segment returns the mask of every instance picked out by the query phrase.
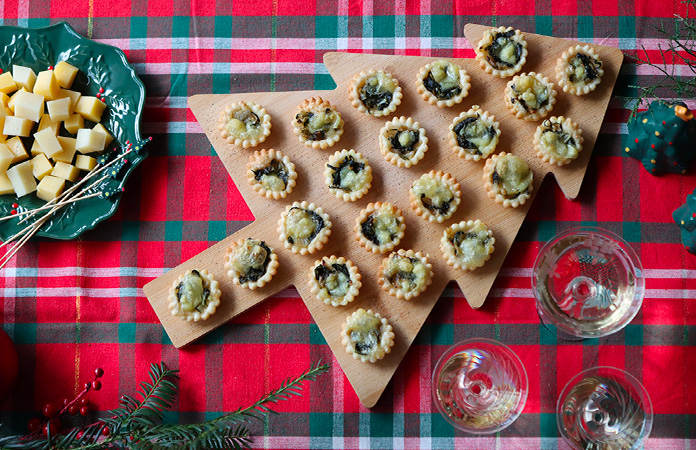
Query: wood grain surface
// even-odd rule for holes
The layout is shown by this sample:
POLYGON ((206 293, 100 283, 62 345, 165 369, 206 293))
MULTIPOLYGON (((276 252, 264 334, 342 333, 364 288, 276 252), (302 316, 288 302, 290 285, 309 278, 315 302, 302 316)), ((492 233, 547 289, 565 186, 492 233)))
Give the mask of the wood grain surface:
MULTIPOLYGON (((535 156, 532 141, 538 122, 521 121, 508 111, 503 100, 503 91, 508 80, 486 75, 474 59, 452 59, 470 73, 472 88, 461 104, 442 109, 424 102, 415 90, 415 78, 420 67, 439 58, 339 53, 326 53, 324 61, 337 86, 336 90, 192 96, 189 100, 190 107, 256 218, 254 222, 146 285, 144 291, 174 345, 184 346, 272 295, 291 285, 296 287, 362 403, 368 408, 375 405, 448 282, 455 279, 471 306, 476 309, 483 304, 544 177, 549 172, 553 173, 567 198, 577 197, 623 58, 622 52, 616 48, 594 45, 604 64, 605 74, 597 90, 583 98, 568 94, 559 89, 552 115, 572 117, 583 129, 584 145, 579 158, 567 166, 551 167, 535 156), (526 160, 534 172, 534 189, 531 200, 517 209, 504 208, 489 198, 484 190, 482 178, 484 161, 474 162, 459 158, 449 147, 447 133, 452 119, 475 104, 497 116, 502 132, 497 151, 511 152, 526 160), (356 243, 353 229, 357 215, 369 202, 388 201, 399 207, 405 216, 406 234, 399 247, 428 253, 433 266, 433 284, 417 298, 405 302, 389 296, 377 284, 378 267, 385 256, 369 253, 356 243), (271 136, 256 149, 274 148, 289 156, 296 165, 298 174, 297 186, 286 199, 270 200, 260 196, 247 182, 245 167, 254 150, 234 147, 222 139, 218 130, 218 117, 226 105, 241 100, 256 102, 264 106, 272 118, 271 136), (331 216, 332 236, 322 250, 312 255, 295 255, 280 242, 276 224, 287 204, 304 199, 321 206, 331 216), (223 293, 222 304, 216 313, 205 322, 188 323, 170 315, 168 307, 168 290, 179 275, 191 268, 207 269, 219 282, 223 293), (374 364, 360 362, 347 353, 341 344, 340 331, 346 317, 358 308, 373 309, 389 319, 394 328, 396 344, 386 358, 374 364), (439 248, 439 242, 445 228, 455 222, 480 218, 494 231, 496 250, 486 265, 472 272, 456 270, 446 264, 439 248), (231 242, 248 237, 265 240, 278 254, 280 267, 272 282, 254 292, 232 284, 224 269, 225 251, 231 242), (461 184, 462 202, 453 217, 442 224, 433 224, 416 215, 409 206, 408 191, 413 181, 432 169, 450 172, 461 184), (315 261, 331 254, 348 258, 358 266, 363 278, 363 285, 357 300, 342 308, 326 305, 311 295, 308 280, 315 261), (346 125, 342 139, 330 149, 316 150, 304 146, 293 133, 290 124, 300 103, 307 98, 318 96, 330 101, 342 115, 346 125), (382 69, 394 75, 399 81, 404 93, 403 101, 390 118, 368 117, 352 107, 348 99, 348 85, 357 72, 369 69, 382 69), (330 193, 324 181, 324 167, 330 155, 344 148, 354 148, 368 158, 374 174, 373 186, 367 195, 356 202, 343 202, 330 193), (402 115, 418 121, 427 132, 429 149, 420 163, 408 169, 395 167, 384 159, 379 151, 378 135, 386 120, 402 115)), ((554 70, 557 58, 574 42, 525 32, 530 56, 522 70, 540 72, 555 81, 554 70)), ((488 27, 470 24, 465 27, 465 35, 474 46, 488 27)))

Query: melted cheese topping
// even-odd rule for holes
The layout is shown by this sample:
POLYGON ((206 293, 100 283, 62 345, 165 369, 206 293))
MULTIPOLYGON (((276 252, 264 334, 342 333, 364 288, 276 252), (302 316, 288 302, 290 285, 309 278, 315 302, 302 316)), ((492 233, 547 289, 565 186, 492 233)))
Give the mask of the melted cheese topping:
POLYGON ((248 273, 252 269, 262 269, 268 255, 268 252, 261 246, 259 241, 247 239, 242 246, 239 246, 235 252, 233 258, 232 266, 236 272, 243 275, 248 273))
POLYGON ((446 90, 462 86, 461 85, 460 78, 460 72, 458 67, 446 61, 436 61, 430 71, 430 73, 434 80, 440 84, 442 90, 446 90))
POLYGON ((245 106, 234 112, 227 122, 226 127, 228 134, 236 138, 243 139, 251 139, 260 136, 261 132, 261 126, 259 117, 250 109, 245 106))
POLYGON ((379 243, 381 245, 392 241, 392 236, 397 234, 400 229, 400 223, 397 217, 388 211, 377 211, 368 216, 373 218, 372 227, 379 243))
POLYGON ((549 91, 548 87, 532 76, 526 75, 521 75, 515 84, 513 90, 519 100, 524 102, 527 108, 531 110, 538 110, 549 100, 549 91))
POLYGON ((376 87, 378 91, 382 91, 387 92, 394 93, 397 86, 393 79, 382 72, 377 72, 377 73, 368 78, 365 82, 365 86, 369 86, 376 87))
POLYGON ((404 292, 410 292, 419 290, 425 283, 428 276, 428 270, 421 260, 414 258, 410 258, 396 254, 391 256, 385 265, 383 274, 385 279, 394 287, 404 292))
POLYGON ((285 224, 286 236, 293 239, 294 244, 305 247, 309 245, 310 241, 309 238, 314 234, 318 233, 317 226, 313 219, 311 214, 300 208, 293 208, 288 213, 286 217, 285 224))
POLYGON ((450 233, 449 240, 453 244, 455 256, 463 262, 467 266, 480 266, 485 262, 487 257, 491 252, 492 241, 489 235, 487 227, 483 223, 478 223, 467 230, 463 230, 456 233, 450 233))
POLYGON ((454 195, 448 184, 436 178, 428 176, 422 176, 413 183, 413 190, 418 199, 424 196, 430 199, 433 205, 437 208, 441 208, 445 202, 452 202, 454 195))
MULTIPOLYGON (((463 136, 478 149, 483 149, 489 145, 490 145, 494 135, 491 135, 488 131, 489 125, 479 118, 477 120, 467 125, 462 131, 463 136)), ((467 150, 474 150, 472 149, 464 149, 467 150)))
POLYGON ((269 175, 264 175, 261 177, 260 184, 267 190, 277 192, 282 191, 286 188, 286 184, 282 179, 275 175, 269 175))
POLYGON ((204 283, 204 279, 199 275, 193 272, 187 274, 182 280, 177 288, 177 297, 183 311, 191 312, 203 306, 206 296, 204 283))
POLYGON ((346 295, 350 288, 350 278, 343 273, 338 271, 334 271, 319 284, 323 284, 322 290, 332 297, 336 297, 340 298, 346 295))
POLYGON ((348 192, 356 191, 362 188, 366 182, 367 178, 366 170, 359 170, 357 173, 354 171, 347 165, 342 168, 340 172, 341 187, 348 192))
POLYGON ((336 135, 336 131, 340 128, 341 123, 341 119, 337 112, 332 108, 322 108, 320 111, 315 109, 298 114, 304 123, 306 119, 304 126, 303 133, 311 139, 318 140, 328 139, 336 135))
POLYGON ((525 161, 518 157, 508 154, 498 156, 495 166, 494 176, 497 172, 498 181, 494 180, 502 192, 503 195, 509 198, 513 198, 527 191, 532 181, 533 174, 525 161))
POLYGON ((516 65, 518 61, 516 55, 516 44, 508 38, 501 36, 496 40, 501 49, 497 57, 502 61, 512 66, 516 65))
POLYGON ((350 338, 350 343, 354 348, 356 353, 360 355, 366 355, 372 352, 379 346, 381 338, 381 327, 382 323, 380 319, 373 315, 369 315, 365 314, 358 317, 349 324, 348 334, 350 338))
POLYGON ((541 142, 548 154, 558 160, 575 159, 579 153, 578 148, 570 142, 564 142, 563 137, 551 131, 547 131, 542 134, 541 142))

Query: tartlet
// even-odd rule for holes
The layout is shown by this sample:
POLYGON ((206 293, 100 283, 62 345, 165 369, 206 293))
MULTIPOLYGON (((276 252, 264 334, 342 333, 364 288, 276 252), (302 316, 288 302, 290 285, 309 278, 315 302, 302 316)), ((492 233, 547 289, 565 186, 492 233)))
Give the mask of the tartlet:
POLYGON ((297 174, 295 170, 295 165, 282 152, 272 149, 256 151, 250 158, 247 167, 247 180, 256 192, 269 199, 274 199, 285 198, 293 189, 296 184, 297 174))
POLYGON ((356 220, 356 224, 354 230, 359 245, 374 253, 383 253, 391 250, 400 242, 404 235, 406 227, 402 213, 397 207, 390 203, 377 202, 368 204, 366 208, 362 211, 356 220))
POLYGON ((524 204, 531 195, 533 188, 533 173, 526 162, 517 156, 503 152, 499 154, 491 156, 486 162, 483 175, 484 187, 488 194, 488 196, 505 207, 517 207, 524 204))
POLYGON ((324 149, 330 147, 339 141, 344 131, 344 122, 339 112, 329 102, 319 97, 308 99, 298 106, 298 110, 292 121, 292 126, 294 134, 298 136, 299 140, 307 146, 317 149, 324 149))
POLYGON ((424 130, 419 123, 415 121, 411 118, 407 118, 402 116, 386 122, 384 127, 380 131, 380 135, 379 140, 381 153, 387 161, 394 165, 407 168, 418 163, 424 156, 428 148, 428 139, 424 130))
POLYGON ((252 102, 241 101, 227 106, 221 113, 219 120, 219 128, 222 138, 226 139, 230 144, 240 146, 244 148, 253 147, 263 142, 269 136, 271 128, 271 118, 263 107, 252 102))
POLYGON ((341 257, 332 256, 316 261, 310 270, 309 277, 309 283, 312 294, 316 295, 318 299, 333 306, 344 306, 353 301, 358 294, 361 287, 361 276, 357 267, 351 261, 341 257))
POLYGON ((450 127, 449 140, 451 146, 458 156, 467 160, 479 161, 480 159, 484 159, 494 152, 497 146, 501 132, 499 125, 494 115, 480 109, 479 105, 473 105, 472 108, 456 117, 450 127))
POLYGON ((360 199, 369 191, 373 177, 372 172, 368 159, 364 157, 361 153, 352 149, 348 150, 344 149, 335 153, 330 157, 325 169, 325 181, 331 192, 344 201, 354 201, 360 199))
POLYGON ((381 70, 371 70, 358 73, 354 78, 349 88, 349 99, 352 105, 360 111, 368 115, 377 117, 386 116, 394 112, 400 103, 403 96, 401 88, 397 79, 390 74, 381 70))
POLYGON ((560 116, 547 118, 538 126, 534 136, 534 144, 537 154, 543 161, 560 166, 567 164, 577 158, 582 148, 583 139, 582 135, 582 131, 575 122, 570 119, 560 116))
POLYGON ((528 54, 527 47, 527 43, 522 32, 511 27, 500 27, 484 31, 482 39, 475 48, 476 58, 484 71, 497 77, 503 78, 511 76, 520 71, 526 60, 528 54))
POLYGON ((556 78, 560 87, 566 92, 580 96, 595 90, 599 84, 604 73, 603 64, 598 54, 593 48, 588 45, 575 45, 564 51, 557 61, 556 70, 556 78))
POLYGON ((443 236, 441 239, 440 247, 447 264, 457 269, 468 270, 470 271, 483 266, 490 258, 494 250, 495 239, 492 232, 485 223, 479 220, 470 220, 454 224, 444 230, 443 236))
POLYGON ((172 314, 190 322, 196 322, 207 319, 210 315, 214 314, 220 303, 221 293, 219 288, 219 284, 207 270, 192 269, 187 271, 174 281, 169 291, 169 308, 172 314))
POLYGON ((436 222, 441 223, 453 215, 461 201, 461 193, 460 186, 456 179, 448 173, 432 170, 428 173, 423 175, 414 181, 409 191, 410 204, 415 213, 431 222, 436 222))
POLYGON ((313 253, 321 249, 328 240, 331 233, 331 222, 328 214, 324 213, 322 209, 313 203, 304 202, 295 202, 291 205, 287 206, 278 223, 278 231, 280 236, 280 240, 284 243, 285 247, 293 251, 293 253, 304 255, 313 253))
POLYGON ((263 241, 248 238, 246 239, 241 239, 234 243, 227 249, 224 268, 227 270, 227 275, 232 278, 234 283, 243 287, 253 290, 262 287, 269 282, 276 273, 279 265, 277 255, 272 248, 263 241))
POLYGON ((417 91, 426 102, 441 107, 449 107, 461 102, 468 94, 470 86, 470 78, 466 71, 458 65, 446 60, 439 60, 434 62, 427 64, 420 69, 416 79, 417 91))
POLYGON ((341 333, 342 339, 342 344, 345 346, 347 353, 352 354, 353 358, 366 362, 373 363, 384 358, 391 350, 394 344, 394 334, 393 329, 386 318, 384 318, 378 313, 360 308, 351 315, 347 317, 346 322, 343 324, 341 333))
POLYGON ((416 297, 424 291, 432 283, 432 266, 429 262, 428 256, 421 253, 410 250, 400 249, 396 252, 391 253, 388 257, 383 260, 378 273, 378 282, 384 291, 390 295, 402 299, 407 300, 416 297))
POLYGON ((505 102, 507 107, 514 113, 516 117, 526 120, 531 121, 546 117, 553 108, 556 101, 556 91, 552 82, 546 77, 540 74, 533 72, 518 75, 508 82, 505 92, 505 102))

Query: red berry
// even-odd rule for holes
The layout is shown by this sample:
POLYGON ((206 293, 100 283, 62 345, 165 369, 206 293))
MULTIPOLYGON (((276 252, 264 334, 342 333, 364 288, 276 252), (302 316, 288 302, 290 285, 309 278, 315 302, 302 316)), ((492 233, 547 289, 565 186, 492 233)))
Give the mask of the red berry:
POLYGON ((14 210, 11 210, 11 215, 13 215, 17 214, 17 210, 16 209, 12 209, 14 210))
POLYGON ((90 408, 87 406, 82 406, 79 411, 82 416, 86 416, 90 412, 90 408))
POLYGON ((13 203, 12 206, 14 208, 16 208, 20 206, 16 203, 13 203))
POLYGON ((92 385, 92 389, 93 389, 96 391, 100 390, 102 386, 100 381, 98 380, 94 380, 91 385, 92 385))
POLYGON ((68 410, 69 414, 74 415, 78 414, 79 410, 79 406, 76 404, 74 404, 70 406, 68 410))
POLYGON ((57 415, 59 411, 55 404, 51 403, 46 403, 43 409, 43 413, 45 417, 50 418, 52 418, 57 415))
POLYGON ((101 432, 103 436, 108 436, 110 433, 109 429, 107 428, 109 427, 104 427, 101 431, 101 432))
POLYGON ((101 378, 104 374, 104 370, 102 368, 99 368, 95 369, 95 377, 97 378, 101 378))
POLYGON ((121 395, 119 399, 120 403, 124 403, 125 405, 126 401, 126 397, 123 395, 121 395))
POLYGON ((91 389, 91 384, 92 383, 88 382, 84 384, 84 389, 87 390, 91 389))
POLYGON ((87 398, 83 397, 80 401, 80 405, 87 405, 88 403, 88 402, 87 398))
POLYGON ((83 431, 79 431, 76 436, 77 439, 83 438, 81 437, 85 434, 84 433, 83 431))
POLYGON ((56 434, 60 431, 61 427, 61 423, 59 419, 56 418, 49 421, 44 425, 43 430, 43 435, 47 437, 50 427, 50 431, 51 435, 55 435, 56 434))
POLYGON ((30 432, 34 432, 36 430, 41 426, 42 422, 42 420, 38 418, 34 417, 35 418, 30 419, 28 423, 28 428, 30 432))

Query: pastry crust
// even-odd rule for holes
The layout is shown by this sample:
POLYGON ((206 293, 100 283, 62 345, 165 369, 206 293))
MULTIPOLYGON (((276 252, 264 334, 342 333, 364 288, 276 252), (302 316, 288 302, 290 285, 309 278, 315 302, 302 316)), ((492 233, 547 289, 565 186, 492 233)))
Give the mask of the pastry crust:
POLYGON ((546 77, 540 74, 533 72, 518 75, 508 82, 505 92, 505 98, 506 106, 519 118, 530 121, 534 121, 546 117, 552 109, 556 101, 556 91, 552 82, 546 77))
POLYGON ((318 299, 333 306, 344 306, 353 301, 358 294, 361 287, 361 276, 357 267, 351 261, 341 257, 332 256, 315 261, 310 270, 309 277, 309 283, 312 294, 316 295, 318 299))
POLYGON ((325 169, 325 182, 331 192, 344 201, 354 201, 360 199, 369 191, 373 177, 372 172, 368 159, 364 157, 361 153, 352 149, 348 150, 344 149, 335 153, 330 157, 325 169))
POLYGON ((378 313, 360 308, 347 318, 346 322, 343 324, 341 333, 342 339, 342 344, 345 346, 347 353, 352 354, 353 358, 366 362, 373 363, 384 358, 391 350, 394 344, 394 334, 393 329, 386 318, 384 318, 378 313))
POLYGON ((441 223, 453 215, 461 201, 461 193, 460 186, 456 179, 451 174, 432 170, 428 173, 423 175, 414 181, 409 191, 410 203, 411 207, 417 215, 421 216, 431 222, 436 222, 441 223))
POLYGON ((248 238, 246 239, 241 239, 231 245, 226 251, 225 268, 229 277, 231 277, 234 283, 243 287, 253 290, 260 288, 270 281, 277 271, 279 265, 277 255, 272 248, 263 241, 248 238))
POLYGON ((280 236, 280 240, 284 243, 285 247, 293 251, 293 253, 304 255, 314 253, 322 248, 331 234, 331 222, 328 214, 324 213, 322 209, 313 203, 304 202, 295 202, 291 205, 287 206, 278 223, 278 231, 280 236))
POLYGON ((288 157, 281 152, 273 149, 257 151, 249 158, 247 166, 247 178, 250 185, 261 195, 269 199, 274 199, 285 198, 293 189, 296 184, 297 174, 295 170, 295 166, 288 157))
POLYGON ((325 149, 332 146, 339 141, 344 131, 344 122, 340 114, 330 102, 318 97, 307 99, 297 107, 297 112, 292 121, 292 126, 294 134, 298 136, 299 140, 307 146, 317 149, 325 149))
POLYGON ((462 102, 467 95, 470 87, 470 78, 466 70, 458 65, 446 60, 439 60, 434 62, 427 64, 420 69, 416 79, 416 83, 417 91, 424 100, 439 107, 450 107, 458 103, 462 102))
POLYGON ((511 76, 520 71, 526 60, 528 54, 527 47, 527 43, 522 32, 511 27, 500 27, 484 31, 482 39, 475 48, 476 58, 484 71, 497 77, 503 78, 511 76))
POLYGON ((390 295, 401 299, 408 300, 421 294, 432 283, 432 266, 429 262, 428 256, 421 253, 410 250, 400 249, 396 252, 391 253, 388 257, 383 260, 378 273, 378 282, 384 291, 390 295))
POLYGON ((582 131, 575 122, 570 119, 559 116, 546 119, 538 126, 534 136, 534 146, 537 151, 536 155, 545 162, 561 166, 571 162, 578 157, 579 153, 582 149, 583 138, 582 131))
POLYGON ((386 116, 394 112, 400 103, 403 96, 398 80, 389 73, 381 70, 369 70, 358 73, 354 78, 349 88, 349 100, 353 106, 363 113, 376 117, 386 116))
POLYGON ((219 284, 207 270, 201 270, 193 269, 186 272, 176 279, 170 288, 169 293, 169 309, 173 315, 189 322, 196 322, 207 319, 210 315, 214 314, 220 303, 221 295, 219 284), (207 299, 203 299, 200 304, 196 304, 198 299, 189 299, 182 303, 180 296, 181 289, 186 286, 189 286, 185 291, 192 295, 205 294, 207 289, 207 299), (196 285, 196 280, 200 281, 200 287, 203 292, 197 292, 196 285))
POLYGON ((428 149, 428 139, 423 128, 411 118, 401 117, 385 122, 385 126, 380 131, 380 136, 379 141, 382 154, 387 161, 394 165, 407 168, 418 163, 423 158, 425 153, 428 149))
POLYGON ((533 173, 526 162, 517 156, 503 152, 499 154, 491 156, 486 162, 483 175, 484 187, 488 194, 488 196, 505 207, 511 207, 515 208, 524 204, 531 195, 533 188, 533 173))
POLYGON ((271 118, 263 107, 252 102, 241 101, 227 106, 221 113, 218 127, 222 137, 232 144, 246 148, 255 146, 265 141, 270 133, 271 127, 271 118))
POLYGON ((603 64, 597 52, 590 45, 575 45, 564 51, 557 61, 556 70, 556 78, 560 87, 566 92, 580 96, 595 90, 599 84, 604 73, 603 64))
POLYGON ((406 227, 402 213, 397 207, 390 203, 377 202, 368 204, 366 208, 362 211, 356 220, 356 224, 354 230, 359 245, 374 253, 383 253, 391 250, 398 245, 405 233, 406 227), (367 230, 369 238, 364 234, 367 230))
POLYGON ((473 105, 471 109, 460 114, 449 127, 450 132, 449 137, 450 144, 459 157, 469 160, 478 161, 486 158, 495 151, 498 143, 501 132, 499 125, 494 115, 480 109, 479 105, 473 105))
POLYGON ((455 269, 459 269, 471 271, 483 266, 490 258, 494 250, 495 239, 492 232, 484 222, 477 220, 462 221, 445 229, 441 241, 440 247, 447 264, 454 267, 455 269))

